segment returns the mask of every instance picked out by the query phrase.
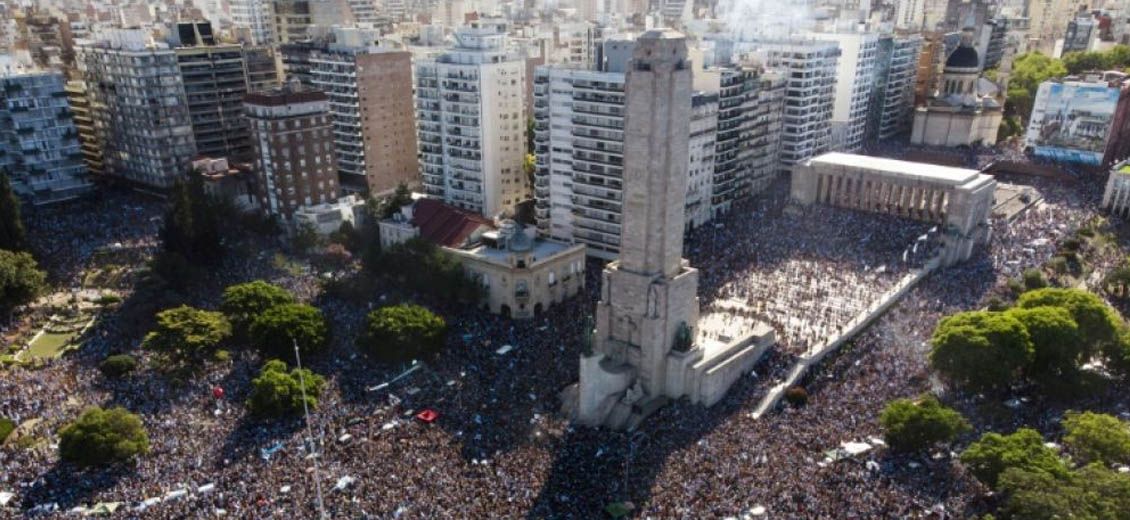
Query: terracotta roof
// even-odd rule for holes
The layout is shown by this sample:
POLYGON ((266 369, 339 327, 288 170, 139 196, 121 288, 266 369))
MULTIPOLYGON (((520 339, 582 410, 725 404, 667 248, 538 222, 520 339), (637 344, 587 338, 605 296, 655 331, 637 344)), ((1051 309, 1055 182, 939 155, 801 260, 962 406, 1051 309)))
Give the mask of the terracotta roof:
POLYGON ((492 222, 478 214, 462 210, 445 204, 440 201, 432 199, 419 199, 414 203, 412 224, 420 230, 420 237, 435 244, 450 247, 460 247, 474 231, 483 226, 493 228, 492 222))

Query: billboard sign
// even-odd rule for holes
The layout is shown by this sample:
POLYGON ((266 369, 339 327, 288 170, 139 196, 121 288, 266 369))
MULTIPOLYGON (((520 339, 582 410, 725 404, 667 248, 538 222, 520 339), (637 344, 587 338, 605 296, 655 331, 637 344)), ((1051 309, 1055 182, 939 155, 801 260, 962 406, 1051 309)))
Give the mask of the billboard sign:
POLYGON ((1027 144, 1037 156, 1059 161, 1098 165, 1102 162, 1120 94, 1120 89, 1102 84, 1071 82, 1049 82, 1042 83, 1037 94, 1026 138, 1027 144))

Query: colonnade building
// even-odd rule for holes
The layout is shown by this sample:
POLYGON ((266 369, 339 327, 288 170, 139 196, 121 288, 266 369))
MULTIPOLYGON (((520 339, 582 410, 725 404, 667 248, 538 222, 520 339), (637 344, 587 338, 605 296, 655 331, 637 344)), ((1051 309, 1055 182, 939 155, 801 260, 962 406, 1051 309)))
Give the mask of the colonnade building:
POLYGON ((794 167, 791 188, 791 200, 802 205, 823 204, 937 223, 944 225, 942 235, 946 246, 943 254, 943 265, 950 265, 970 258, 974 245, 987 241, 990 235, 989 220, 996 184, 994 177, 976 170, 842 153, 828 153, 816 157, 794 167))

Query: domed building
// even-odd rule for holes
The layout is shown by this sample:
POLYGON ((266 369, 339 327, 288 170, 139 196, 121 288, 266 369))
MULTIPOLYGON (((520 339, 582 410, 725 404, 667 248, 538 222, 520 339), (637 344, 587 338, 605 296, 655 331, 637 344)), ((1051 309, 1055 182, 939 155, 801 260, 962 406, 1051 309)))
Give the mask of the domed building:
POLYGON ((911 139, 911 144, 919 144, 949 147, 978 144, 989 146, 996 143, 998 131, 1003 117, 1003 106, 1000 86, 982 76, 979 56, 972 44, 972 31, 966 30, 962 37, 961 44, 947 57, 937 90, 928 98, 926 104, 916 108, 911 139))

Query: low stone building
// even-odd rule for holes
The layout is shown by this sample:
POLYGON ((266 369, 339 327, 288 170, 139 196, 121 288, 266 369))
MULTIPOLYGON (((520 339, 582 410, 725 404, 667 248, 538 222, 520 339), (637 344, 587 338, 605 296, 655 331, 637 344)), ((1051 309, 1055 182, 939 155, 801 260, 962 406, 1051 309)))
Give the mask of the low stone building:
POLYGON ((582 291, 585 284, 585 246, 536 238, 533 228, 525 229, 514 221, 505 220, 497 224, 475 213, 450 206, 433 199, 420 199, 379 223, 382 247, 386 248, 417 238, 429 241, 459 260, 468 276, 477 281, 484 287, 485 298, 482 304, 490 312, 518 319, 532 318, 582 291))

